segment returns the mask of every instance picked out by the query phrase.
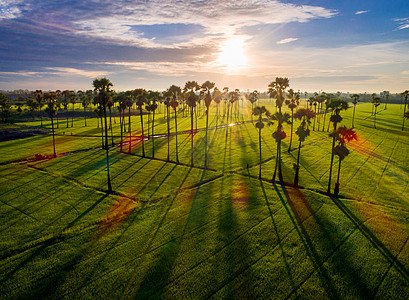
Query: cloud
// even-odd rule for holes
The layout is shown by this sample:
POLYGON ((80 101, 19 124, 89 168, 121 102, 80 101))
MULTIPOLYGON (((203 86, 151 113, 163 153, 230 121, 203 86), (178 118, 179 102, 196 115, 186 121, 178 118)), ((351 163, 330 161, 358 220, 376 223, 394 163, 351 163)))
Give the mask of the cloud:
POLYGON ((108 75, 112 72, 102 71, 90 71, 77 69, 73 68, 59 67, 49 67, 45 69, 47 69, 52 71, 56 71, 55 75, 66 76, 78 76, 90 78, 94 78, 108 75))
POLYGON ((279 41, 277 41, 277 44, 284 44, 293 42, 299 39, 297 38, 287 38, 279 41))
POLYGON ((399 30, 408 29, 409 27, 409 17, 405 18, 396 18, 393 20, 399 24, 400 25, 396 28, 399 30))
POLYGON ((4 0, 0 1, 0 20, 9 19, 14 19, 20 17, 22 14, 22 9, 27 5, 24 5, 24 1, 22 0, 4 0))
POLYGON ((369 12, 369 10, 363 10, 361 11, 356 11, 355 14, 356 15, 364 14, 369 12))

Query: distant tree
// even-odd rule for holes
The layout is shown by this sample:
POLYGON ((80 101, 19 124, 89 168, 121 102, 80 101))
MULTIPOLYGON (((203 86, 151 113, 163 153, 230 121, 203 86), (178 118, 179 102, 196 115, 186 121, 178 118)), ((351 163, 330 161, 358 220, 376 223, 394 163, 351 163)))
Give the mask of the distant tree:
POLYGON ((106 152, 107 170, 107 174, 108 192, 112 194, 112 188, 110 178, 109 166, 108 137, 107 118, 106 113, 106 109, 111 97, 110 96, 110 89, 113 85, 110 80, 104 77, 105 78, 95 79, 93 82, 93 87, 97 93, 97 97, 99 105, 102 106, 104 116, 105 124, 105 146, 106 152))
POLYGON ((376 96, 376 93, 372 93, 371 96, 372 110, 371 115, 375 114, 374 113, 374 100, 376 96))
POLYGON ((284 183, 282 172, 281 146, 281 141, 286 137, 286 133, 283 130, 283 124, 285 123, 289 124, 291 123, 290 119, 290 115, 291 114, 287 113, 282 114, 281 112, 277 112, 273 114, 266 113, 266 115, 269 119, 271 121, 277 121, 277 127, 276 131, 272 134, 273 138, 276 140, 277 146, 276 162, 273 176, 272 180, 273 184, 275 181, 277 170, 278 170, 279 181, 280 183, 284 183))
POLYGON ((253 115, 258 116, 258 120, 255 126, 258 129, 259 133, 259 180, 261 180, 261 173, 262 157, 261 138, 261 131, 264 127, 265 126, 263 122, 263 115, 267 113, 268 114, 269 114, 265 106, 256 106, 253 110, 253 115))
POLYGON ((0 105, 2 113, 2 122, 7 123, 9 115, 10 103, 9 99, 4 93, 0 92, 0 105))
POLYGON ((84 110, 84 123, 85 127, 87 127, 86 112, 87 107, 90 105, 91 100, 87 95, 86 93, 80 90, 77 93, 77 95, 79 99, 80 100, 84 110))
POLYGON ((44 95, 42 90, 37 90, 33 92, 33 96, 35 100, 36 100, 38 104, 37 107, 39 112, 41 123, 41 127, 43 127, 43 122, 42 117, 41 110, 44 104, 44 95))
POLYGON ((375 97, 372 99, 372 103, 374 108, 374 127, 376 130, 376 115, 377 107, 380 105, 381 101, 380 97, 375 97))
POLYGON ((388 109, 387 108, 387 105, 390 94, 390 92, 388 91, 384 91, 380 93, 381 97, 383 98, 385 103, 384 110, 388 109))
POLYGON ((288 153, 290 153, 291 149, 293 133, 293 128, 294 114, 294 110, 299 104, 299 97, 300 97, 299 93, 293 91, 293 89, 290 89, 288 92, 288 98, 285 102, 288 107, 290 108, 291 112, 291 127, 290 142, 288 150, 288 153))
POLYGON ((337 181, 335 185, 334 195, 336 196, 339 194, 339 190, 340 182, 339 184, 340 176, 341 163, 344 158, 349 155, 349 151, 346 146, 347 143, 353 140, 357 140, 357 136, 355 131, 353 129, 349 129, 344 126, 341 127, 337 128, 336 132, 335 130, 332 134, 337 142, 338 140, 338 144, 334 149, 334 154, 338 156, 339 158, 338 172, 337 177, 337 181))
POLYGON ((208 127, 209 111, 211 103, 213 99, 210 92, 215 87, 215 83, 208 81, 204 82, 201 87, 205 95, 206 116, 206 124, 205 143, 205 157, 204 168, 207 169, 208 153, 208 127))
POLYGON ((58 95, 54 92, 49 92, 44 94, 44 99, 48 102, 47 105, 46 111, 51 120, 52 129, 53 143, 53 157, 56 158, 55 138, 54 125, 54 118, 56 115, 58 110, 57 103, 58 95))
POLYGON ((303 108, 299 108, 294 115, 295 118, 301 120, 301 124, 300 125, 297 129, 296 134, 298 135, 299 139, 298 153, 295 174, 294 184, 297 188, 298 185, 299 177, 299 169, 300 155, 302 143, 310 134, 309 126, 312 122, 310 120, 316 116, 315 112, 314 112, 310 109, 303 108))
MULTIPOLYGON (((333 113, 330 118, 330 121, 333 125, 333 132, 336 132, 337 128, 337 124, 341 122, 343 118, 341 117, 340 112, 343 110, 347 110, 349 106, 347 102, 343 100, 337 99, 331 99, 328 105, 329 108, 332 109, 333 113)), ((330 167, 329 174, 329 179, 327 193, 329 196, 331 192, 331 182, 333 163, 334 157, 335 151, 334 153, 336 139, 334 134, 332 134, 333 139, 332 146, 330 167)))
POLYGON ((123 140, 124 124, 126 105, 126 99, 125 92, 120 92, 116 94, 115 95, 115 101, 118 102, 118 107, 120 126, 120 132, 121 136, 120 141, 120 152, 124 151, 123 150, 123 140))
POLYGON ((66 129, 67 128, 69 127, 69 117, 68 106, 70 102, 70 98, 73 92, 74 91, 67 90, 65 90, 61 93, 63 97, 61 101, 65 111, 66 111, 67 117, 66 115, 67 121, 66 129))
POLYGON ((129 147, 128 152, 130 155, 131 151, 132 138, 131 125, 131 109, 134 103, 134 100, 133 91, 126 91, 125 93, 126 99, 125 103, 127 108, 128 108, 128 124, 129 142, 129 147))
POLYGON ((252 124, 253 122, 253 115, 255 115, 254 112, 255 112, 253 108, 254 103, 258 100, 259 96, 259 92, 256 90, 253 91, 253 92, 249 94, 248 100, 251 104, 251 109, 252 113, 251 118, 252 124))
POLYGON ((353 111, 352 128, 354 128, 355 111, 357 103, 359 102, 360 95, 358 94, 354 94, 350 96, 352 100, 353 106, 354 107, 353 111))
POLYGON ((77 100, 77 94, 73 91, 71 91, 71 93, 69 97, 69 100, 72 105, 73 109, 72 108, 71 121, 71 127, 73 127, 73 118, 75 109, 75 105, 77 100))
POLYGON ((27 105, 29 108, 30 113, 32 114, 33 121, 35 120, 35 116, 34 112, 37 110, 38 106, 38 102, 30 95, 27 100, 27 105))
POLYGON ((155 112, 158 107, 157 103, 155 102, 157 101, 161 98, 161 94, 160 92, 152 91, 148 91, 147 98, 150 104, 150 109, 152 112, 152 158, 154 158, 155 154, 155 142, 154 144, 155 138, 154 134, 155 118, 155 112))
POLYGON ((222 92, 216 87, 215 86, 213 93, 213 99, 215 102, 217 106, 217 110, 216 115, 217 116, 216 121, 216 127, 217 125, 218 119, 220 115, 220 105, 222 98, 222 92))
POLYGON ((402 126, 402 132, 404 129, 405 120, 406 110, 409 94, 409 90, 407 90, 401 93, 402 98, 403 96, 404 102, 404 108, 403 117, 404 115, 402 126))
MULTIPOLYGON (((182 92, 181 88, 179 86, 173 85, 168 89, 167 93, 168 91, 170 98, 169 106, 173 108, 174 109, 175 119, 175 132, 176 152, 176 162, 179 163, 178 150, 178 143, 177 124, 177 108, 179 104, 178 99, 182 92)), ((169 159, 169 131, 168 133, 168 161, 169 159)))
POLYGON ((288 78, 276 77, 275 81, 271 82, 268 86, 269 88, 268 92, 270 96, 270 98, 275 98, 276 100, 276 106, 281 114, 281 108, 284 102, 285 98, 285 92, 286 90, 289 86, 289 80, 288 78))

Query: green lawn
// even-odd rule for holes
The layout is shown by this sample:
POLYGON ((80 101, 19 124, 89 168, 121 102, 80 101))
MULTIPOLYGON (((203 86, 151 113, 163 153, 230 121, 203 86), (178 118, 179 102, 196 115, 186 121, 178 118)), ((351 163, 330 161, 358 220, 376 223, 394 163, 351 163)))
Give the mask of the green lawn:
MULTIPOLYGON (((107 194, 106 160, 95 119, 90 119, 86 128, 82 119, 74 120, 74 126, 69 128, 62 121, 57 132, 57 154, 67 153, 55 159, 14 163, 10 162, 32 158, 37 154, 51 154, 51 135, 43 135, 0 143, 0 229, 2 236, 0 247, 0 292, 5 299, 139 298, 154 298, 198 299, 207 298, 329 298, 380 298, 406 299, 409 292, 409 191, 408 129, 401 132, 402 111, 399 105, 390 105, 379 113, 375 131, 369 103, 357 105, 355 125, 359 140, 348 146, 352 153, 342 162, 340 196, 336 198, 325 195, 328 180, 331 140, 321 121, 305 142, 301 152, 300 188, 270 183, 274 170, 276 145, 272 136, 275 126, 265 127, 262 132, 262 180, 258 180, 258 133, 252 122, 218 128, 214 126, 232 123, 216 115, 216 108, 212 109, 209 122, 209 170, 204 169, 205 131, 200 131, 194 135, 194 167, 190 167, 191 136, 183 131, 190 129, 190 116, 178 116, 179 165, 174 163, 176 156, 176 137, 170 137, 170 162, 166 162, 168 145, 166 137, 155 139, 155 159, 151 159, 153 139, 145 142, 146 159, 142 157, 141 143, 133 143, 131 154, 119 152, 119 146, 111 148, 109 153, 111 177, 114 194, 107 194)), ((298 142, 294 134, 293 149, 288 154, 289 128, 286 124, 287 137, 283 144, 283 172, 286 183, 293 183, 298 142)), ((154 133, 163 134, 167 129, 163 114, 158 114, 154 133)), ((132 116, 132 126, 135 135, 140 134, 140 117, 132 116)), ((343 124, 350 126, 352 121, 352 108, 343 114, 343 124)), ((233 121, 251 120, 248 109, 236 117, 233 121)), ((119 143, 120 130, 117 119, 114 125, 115 144, 119 143)), ((205 116, 199 115, 198 128, 205 128, 205 116)), ((16 125, 40 126, 39 121, 16 125)), ((271 110, 276 110, 268 101, 260 101, 271 110)), ((172 115, 170 131, 174 132, 174 120, 172 115)))

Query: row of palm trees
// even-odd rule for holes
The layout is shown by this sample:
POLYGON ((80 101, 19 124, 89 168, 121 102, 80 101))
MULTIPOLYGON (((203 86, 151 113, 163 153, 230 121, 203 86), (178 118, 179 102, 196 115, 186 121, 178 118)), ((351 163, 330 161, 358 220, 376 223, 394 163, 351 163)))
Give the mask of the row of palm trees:
MULTIPOLYGON (((176 163, 179 163, 177 122, 178 110, 185 114, 185 108, 190 108, 191 130, 191 166, 194 166, 193 155, 193 138, 197 128, 197 116, 201 101, 205 109, 204 114, 206 115, 205 154, 204 168, 208 168, 208 124, 210 104, 214 101, 217 106, 217 119, 221 113, 220 106, 221 101, 225 100, 225 108, 223 116, 227 114, 227 123, 235 111, 237 120, 240 90, 229 91, 225 87, 222 93, 213 82, 207 81, 201 85, 194 81, 187 81, 183 90, 174 84, 162 93, 140 89, 116 93, 111 90, 112 84, 107 78, 100 78, 93 81, 94 88, 93 95, 94 104, 98 106, 96 111, 101 118, 101 130, 102 144, 107 154, 108 190, 113 191, 109 177, 108 138, 108 128, 111 129, 112 144, 114 146, 111 119, 111 113, 114 103, 118 103, 118 108, 121 132, 120 150, 123 151, 123 136, 125 132, 125 113, 128 109, 129 154, 132 148, 131 108, 134 104, 138 108, 141 122, 141 136, 137 141, 141 142, 142 156, 146 158, 145 147, 145 135, 143 114, 148 112, 148 131, 147 138, 152 138, 152 158, 155 157, 154 133, 155 115, 159 102, 164 105, 164 117, 167 123, 168 153, 167 158, 169 162, 170 144, 170 109, 174 111, 176 145, 176 163), (196 114, 196 130, 194 130, 194 118, 196 114), (109 126, 107 120, 107 110, 109 110, 109 126), (152 113, 152 121, 149 120, 152 113)), ((275 167, 272 181, 275 182, 278 174, 278 182, 283 183, 281 151, 282 140, 287 138, 282 126, 286 123, 291 125, 290 141, 288 151, 292 148, 294 118, 300 120, 300 125, 295 132, 299 139, 297 161, 295 172, 294 185, 298 187, 299 177, 299 164, 302 144, 309 135, 312 119, 314 131, 317 118, 323 118, 322 127, 323 132, 325 127, 325 118, 327 111, 331 113, 330 121, 333 125, 332 138, 332 145, 328 189, 326 193, 330 194, 334 156, 339 158, 338 174, 334 193, 339 194, 339 178, 341 162, 349 153, 345 143, 356 137, 355 131, 344 126, 337 128, 342 119, 340 112, 348 108, 348 103, 325 93, 316 94, 308 100, 307 107, 296 110, 300 103, 300 93, 289 88, 289 79, 277 77, 275 81, 270 83, 268 92, 271 98, 275 99, 276 107, 276 113, 271 113, 263 106, 253 107, 258 100, 259 94, 256 90, 248 95, 247 100, 252 104, 252 114, 258 117, 255 126, 259 134, 259 151, 260 157, 259 176, 261 180, 261 164, 262 160, 261 139, 261 132, 264 127, 265 117, 268 125, 278 124, 273 136, 277 144, 275 160, 275 167), (282 112, 282 107, 285 103, 292 113, 282 112)), ((58 93, 54 92, 52 104, 48 100, 53 112, 50 116, 52 120, 56 114, 56 104, 59 97, 58 93)), ((359 95, 355 94, 351 96, 354 109, 352 126, 354 128, 355 108, 359 100, 359 95)), ((50 99, 49 93, 44 93, 43 98, 50 99)), ((83 97, 87 97, 85 92, 79 94, 83 97)))

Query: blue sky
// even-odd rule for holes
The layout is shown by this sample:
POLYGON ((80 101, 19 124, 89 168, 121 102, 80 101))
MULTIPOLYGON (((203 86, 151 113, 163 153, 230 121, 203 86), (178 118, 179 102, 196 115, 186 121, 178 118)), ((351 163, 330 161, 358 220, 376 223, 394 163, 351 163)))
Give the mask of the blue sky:
POLYGON ((219 87, 266 90, 268 84, 276 77, 289 77, 291 87, 296 90, 309 91, 379 92, 385 90, 400 92, 409 88, 409 1, 310 1, 230 0, 186 1, 180 0, 166 1, 154 0, 82 1, 0 0, 0 89, 90 89, 94 77, 107 76, 114 84, 115 89, 124 90, 142 87, 149 89, 162 90, 174 84, 183 86, 186 81, 195 80, 200 83, 210 79, 219 87))

